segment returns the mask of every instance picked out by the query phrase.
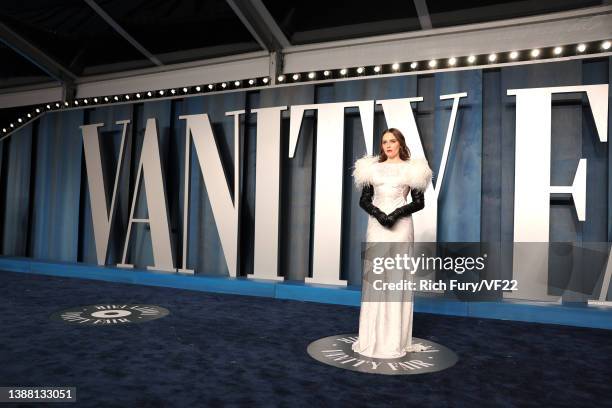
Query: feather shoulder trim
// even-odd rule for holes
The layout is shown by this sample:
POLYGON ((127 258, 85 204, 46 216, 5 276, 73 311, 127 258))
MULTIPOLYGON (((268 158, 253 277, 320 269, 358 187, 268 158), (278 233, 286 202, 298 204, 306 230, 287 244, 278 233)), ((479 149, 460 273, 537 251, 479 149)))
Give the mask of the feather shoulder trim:
POLYGON ((363 188, 365 185, 372 184, 373 166, 375 164, 378 162, 378 156, 372 156, 366 155, 356 161, 353 169, 354 169, 352 174, 354 179, 355 186, 358 188, 363 188))
POLYGON ((423 158, 412 158, 408 160, 407 164, 403 170, 402 178, 404 182, 412 188, 425 191, 432 182, 433 173, 430 167, 429 167, 427 159, 423 158))
MULTIPOLYGON (((425 158, 412 158, 402 164, 396 164, 402 167, 401 172, 401 179, 403 183, 415 189, 425 191, 432 181, 433 173, 425 158)), ((366 155, 356 161, 353 170, 354 183, 357 188, 362 188, 366 185, 373 184, 374 165, 378 164, 379 156, 374 156, 366 155)))

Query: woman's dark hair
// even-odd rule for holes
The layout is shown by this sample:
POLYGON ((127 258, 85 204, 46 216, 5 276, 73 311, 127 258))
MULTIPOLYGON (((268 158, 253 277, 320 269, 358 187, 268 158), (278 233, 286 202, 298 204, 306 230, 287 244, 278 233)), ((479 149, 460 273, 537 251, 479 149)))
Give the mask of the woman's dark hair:
POLYGON ((381 138, 380 147, 379 162, 383 162, 387 160, 387 157, 382 145, 383 141, 383 138, 385 134, 389 133, 393 134, 400 145, 399 155, 401 160, 408 160, 411 156, 410 150, 408 148, 405 141, 405 138, 401 132, 401 131, 395 128, 390 128, 383 131, 381 138))

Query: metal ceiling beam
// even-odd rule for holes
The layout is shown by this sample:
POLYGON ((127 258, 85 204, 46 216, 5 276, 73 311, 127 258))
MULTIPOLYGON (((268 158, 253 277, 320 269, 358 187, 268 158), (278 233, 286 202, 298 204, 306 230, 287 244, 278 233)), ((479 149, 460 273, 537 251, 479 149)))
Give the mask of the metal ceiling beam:
POLYGON ((107 13, 93 0, 84 0, 97 14, 119 34, 140 52, 150 60, 154 64, 159 66, 164 64, 143 46, 126 31, 107 13))
POLYGON ((240 19, 262 48, 270 52, 279 51, 291 45, 289 41, 261 0, 226 0, 228 4, 240 19))
MULTIPOLYGON (((412 32, 296 46, 283 49, 283 72, 287 73, 348 67, 353 67, 436 58, 535 48, 610 39, 612 23, 612 6, 600 6, 591 8, 514 19, 412 32)), ((270 69, 272 52, 262 51, 170 65, 118 72, 80 78, 76 82, 78 98, 179 87, 266 76, 276 69, 270 69)), ((61 89, 54 83, 7 89, 0 89, 0 108, 16 106, 31 105, 57 100, 61 89)), ((518 65, 542 62, 535 60, 516 63, 518 65)))
POLYGON ((423 30, 433 29, 430 16, 426 2, 426 0, 413 0, 418 16, 420 24, 423 30))
POLYGON ((178 87, 203 85, 239 79, 246 79, 267 76, 269 67, 269 55, 264 50, 252 53, 200 61, 198 65, 191 63, 176 64, 171 66, 155 67, 139 70, 135 72, 110 74, 82 78, 77 81, 77 98, 117 94, 178 87))
POLYGON ((34 45, 14 31, 5 24, 0 22, 0 41, 12 49, 38 67, 49 76, 63 84, 66 94, 71 93, 70 89, 72 89, 77 76, 53 58, 34 45))
MULTIPOLYGON (((76 92, 75 97, 80 98, 147 91, 152 90, 202 85, 232 80, 261 77, 269 75, 269 52, 263 51, 169 65, 151 67, 140 69, 106 74, 81 77, 75 81, 76 92)), ((47 83, 0 90, 0 109, 18 106, 27 106, 44 104, 62 99, 62 88, 55 83, 47 83)))
POLYGON ((20 87, 6 90, 6 93, 0 93, 0 109, 10 108, 22 106, 30 106, 55 102, 63 99, 63 88, 55 82, 40 85, 36 88, 20 87))
POLYGON ((601 40, 610 38, 612 23, 612 6, 599 6, 577 10, 504 20, 411 32, 296 46, 284 50, 284 72, 303 72, 342 67, 356 67, 406 61, 427 60, 514 50, 537 48, 601 40))

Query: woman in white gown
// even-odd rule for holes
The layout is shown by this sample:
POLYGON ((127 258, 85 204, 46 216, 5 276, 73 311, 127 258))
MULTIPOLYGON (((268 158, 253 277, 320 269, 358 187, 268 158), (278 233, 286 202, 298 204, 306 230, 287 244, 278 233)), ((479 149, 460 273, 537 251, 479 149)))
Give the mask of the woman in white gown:
MULTIPOLYGON (((356 161, 353 176, 357 187, 362 188, 360 205, 369 215, 366 238, 366 243, 406 243, 405 248, 411 248, 414 241, 414 231, 411 213, 424 208, 424 193, 432 178, 432 172, 425 158, 411 158, 402 133, 394 128, 383 131, 379 156, 366 156, 356 161), (410 191, 413 202, 407 203, 406 198, 410 191)), ((353 351, 368 357, 377 358, 400 358, 408 352, 425 350, 421 344, 412 344, 412 327, 413 305, 412 291, 404 291, 400 294, 376 293, 372 292, 372 282, 365 278, 368 270, 364 270, 363 292, 360 314, 358 339, 352 346, 353 351)), ((392 281, 397 281, 398 276, 410 279, 410 272, 401 271, 392 281)), ((395 270, 391 274, 399 272, 395 270)))

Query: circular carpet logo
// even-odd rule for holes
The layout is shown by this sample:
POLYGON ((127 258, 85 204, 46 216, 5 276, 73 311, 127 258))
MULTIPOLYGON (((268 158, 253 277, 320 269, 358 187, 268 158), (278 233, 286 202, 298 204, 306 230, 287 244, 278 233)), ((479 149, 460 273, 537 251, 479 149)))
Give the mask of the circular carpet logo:
POLYGON ((312 342, 307 349, 308 354, 317 361, 339 368, 367 373, 390 375, 400 375, 430 373, 440 371, 452 367, 458 360, 457 355, 451 350, 441 345, 431 341, 413 337, 412 344, 420 344, 423 351, 411 352, 400 358, 390 359, 380 359, 367 357, 353 351, 351 347, 357 340, 357 334, 348 334, 327 337, 312 342))
POLYGON ((54 313, 51 317, 51 319, 78 325, 90 325, 94 326, 113 325, 144 322, 160 318, 169 314, 169 311, 165 308, 153 305, 129 305, 125 304, 121 305, 108 304, 106 305, 94 305, 74 308, 54 313))

